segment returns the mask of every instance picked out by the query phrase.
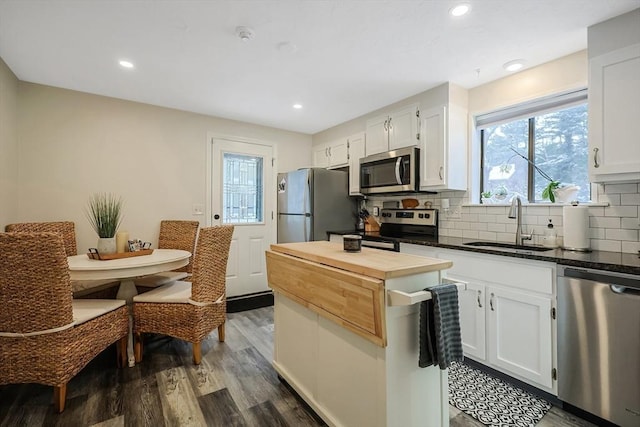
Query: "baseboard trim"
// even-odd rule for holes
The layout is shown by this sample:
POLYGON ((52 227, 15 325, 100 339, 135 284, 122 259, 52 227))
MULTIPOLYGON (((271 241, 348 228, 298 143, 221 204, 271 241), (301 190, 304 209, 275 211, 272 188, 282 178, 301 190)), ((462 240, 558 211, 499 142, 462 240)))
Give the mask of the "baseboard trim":
POLYGON ((227 312, 232 313, 245 311, 274 305, 274 299, 273 292, 269 290, 269 291, 260 292, 227 298, 227 312))

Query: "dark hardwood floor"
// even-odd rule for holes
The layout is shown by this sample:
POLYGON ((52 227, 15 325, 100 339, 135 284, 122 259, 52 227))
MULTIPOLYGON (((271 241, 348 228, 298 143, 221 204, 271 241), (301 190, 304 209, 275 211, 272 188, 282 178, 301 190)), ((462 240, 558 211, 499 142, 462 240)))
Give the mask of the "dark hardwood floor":
MULTIPOLYGON (((200 366, 192 364, 190 345, 168 337, 154 336, 146 340, 144 361, 132 368, 116 369, 115 364, 115 349, 110 348, 94 360, 69 383, 66 410, 61 414, 53 413, 52 388, 36 385, 12 385, 0 386, 0 426, 264 426, 320 426, 324 425, 278 378, 272 366, 273 307, 267 307, 249 311, 228 314, 225 343, 219 343, 215 331, 203 344, 203 358, 200 366)), ((554 407, 537 426, 543 427, 560 426, 570 427, 591 425, 554 407)), ((483 425, 451 406, 451 427, 483 425)))

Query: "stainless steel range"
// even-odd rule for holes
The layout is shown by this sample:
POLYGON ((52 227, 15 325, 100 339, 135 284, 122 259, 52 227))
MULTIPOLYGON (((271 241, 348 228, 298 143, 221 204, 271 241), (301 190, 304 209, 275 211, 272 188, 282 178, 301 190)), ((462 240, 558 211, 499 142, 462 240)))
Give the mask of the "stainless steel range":
POLYGON ((364 236, 363 246, 376 247, 381 249, 385 249, 399 251, 399 243, 398 239, 404 239, 412 241, 427 242, 437 242, 438 238, 438 211, 435 209, 387 209, 382 209, 380 215, 381 227, 379 233, 366 233, 364 236))

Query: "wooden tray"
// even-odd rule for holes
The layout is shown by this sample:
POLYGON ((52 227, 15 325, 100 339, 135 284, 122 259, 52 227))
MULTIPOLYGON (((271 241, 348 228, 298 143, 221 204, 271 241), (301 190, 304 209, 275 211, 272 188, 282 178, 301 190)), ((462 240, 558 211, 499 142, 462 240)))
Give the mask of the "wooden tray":
POLYGON ((150 255, 153 253, 153 249, 144 249, 139 251, 119 253, 109 254, 97 254, 87 253, 87 255, 90 259, 101 260, 109 260, 125 258, 140 256, 150 255))

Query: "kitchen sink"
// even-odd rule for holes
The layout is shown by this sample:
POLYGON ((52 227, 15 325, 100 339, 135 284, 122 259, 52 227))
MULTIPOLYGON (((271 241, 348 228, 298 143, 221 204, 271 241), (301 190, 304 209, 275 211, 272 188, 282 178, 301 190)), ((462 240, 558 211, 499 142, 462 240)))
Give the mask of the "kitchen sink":
POLYGON ((485 247, 490 247, 506 249, 521 250, 529 251, 542 252, 552 250, 554 249, 552 248, 543 247, 539 246, 521 245, 505 243, 497 242, 476 241, 472 242, 464 243, 464 245, 472 246, 485 247))

